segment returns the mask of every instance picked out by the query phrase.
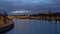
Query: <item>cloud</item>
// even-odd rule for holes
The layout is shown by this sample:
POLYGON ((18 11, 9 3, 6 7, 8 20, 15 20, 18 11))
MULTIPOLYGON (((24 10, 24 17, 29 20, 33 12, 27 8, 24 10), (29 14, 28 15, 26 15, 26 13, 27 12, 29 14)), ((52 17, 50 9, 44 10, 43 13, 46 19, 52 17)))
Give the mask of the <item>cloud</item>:
MULTIPOLYGON (((21 13, 25 10, 27 10, 29 12, 35 13, 34 12, 36 13, 41 11, 45 11, 49 9, 48 8, 58 11, 60 11, 59 8, 60 10, 60 0, 0 0, 0 12, 2 10, 3 12, 3 10, 8 12, 12 11, 10 12, 14 11, 12 12, 16 11, 20 11, 23 10, 23 11, 19 13, 21 13)), ((25 12, 24 11, 24 13, 25 13, 25 12)))
POLYGON ((30 11, 14 11, 11 13, 28 13, 30 11))

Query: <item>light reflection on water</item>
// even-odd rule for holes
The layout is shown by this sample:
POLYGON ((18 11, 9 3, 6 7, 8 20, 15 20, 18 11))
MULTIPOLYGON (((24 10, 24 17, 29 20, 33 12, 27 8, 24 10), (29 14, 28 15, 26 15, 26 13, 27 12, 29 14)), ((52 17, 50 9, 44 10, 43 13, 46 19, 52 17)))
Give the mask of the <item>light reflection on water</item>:
POLYGON ((29 19, 14 19, 13 21, 15 22, 15 26, 14 29, 6 33, 7 34, 60 34, 60 26, 59 28, 60 24, 59 22, 60 22, 60 21, 53 21, 43 20, 35 20, 31 19, 33 20, 29 19))

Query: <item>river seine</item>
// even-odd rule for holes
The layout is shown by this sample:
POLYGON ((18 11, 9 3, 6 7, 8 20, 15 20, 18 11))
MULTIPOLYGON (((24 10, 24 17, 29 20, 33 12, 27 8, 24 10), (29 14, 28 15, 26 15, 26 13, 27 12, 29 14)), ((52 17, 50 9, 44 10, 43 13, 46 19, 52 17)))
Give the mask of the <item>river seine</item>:
POLYGON ((5 34, 60 34, 60 21, 48 20, 40 20, 28 19, 13 19, 14 23, 14 28, 5 34))

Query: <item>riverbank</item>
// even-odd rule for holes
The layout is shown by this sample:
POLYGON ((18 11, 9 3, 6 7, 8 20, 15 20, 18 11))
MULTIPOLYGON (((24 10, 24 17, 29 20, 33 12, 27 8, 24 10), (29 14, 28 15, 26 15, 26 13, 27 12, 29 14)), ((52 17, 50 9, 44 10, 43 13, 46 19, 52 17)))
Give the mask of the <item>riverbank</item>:
POLYGON ((30 15, 32 14, 22 15, 13 15, 7 16, 12 19, 13 18, 24 19, 45 19, 56 20, 60 20, 60 13, 54 13, 56 12, 52 13, 47 12, 45 13, 34 14, 30 15))
POLYGON ((14 24, 13 20, 8 17, 7 18, 8 14, 5 12, 2 14, 0 14, 0 33, 3 33, 12 28, 13 28, 14 24))
POLYGON ((14 23, 7 23, 6 25, 2 25, 4 26, 0 28, 0 33, 5 33, 14 27, 14 23))

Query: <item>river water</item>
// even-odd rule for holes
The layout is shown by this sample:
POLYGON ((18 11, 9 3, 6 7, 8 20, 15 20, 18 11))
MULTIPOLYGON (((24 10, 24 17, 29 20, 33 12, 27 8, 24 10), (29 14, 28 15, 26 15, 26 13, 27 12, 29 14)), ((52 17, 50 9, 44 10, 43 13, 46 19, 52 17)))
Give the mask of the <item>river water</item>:
POLYGON ((44 20, 40 20, 28 19, 13 19, 14 23, 14 28, 5 34, 60 34, 60 21, 52 21, 44 20))

